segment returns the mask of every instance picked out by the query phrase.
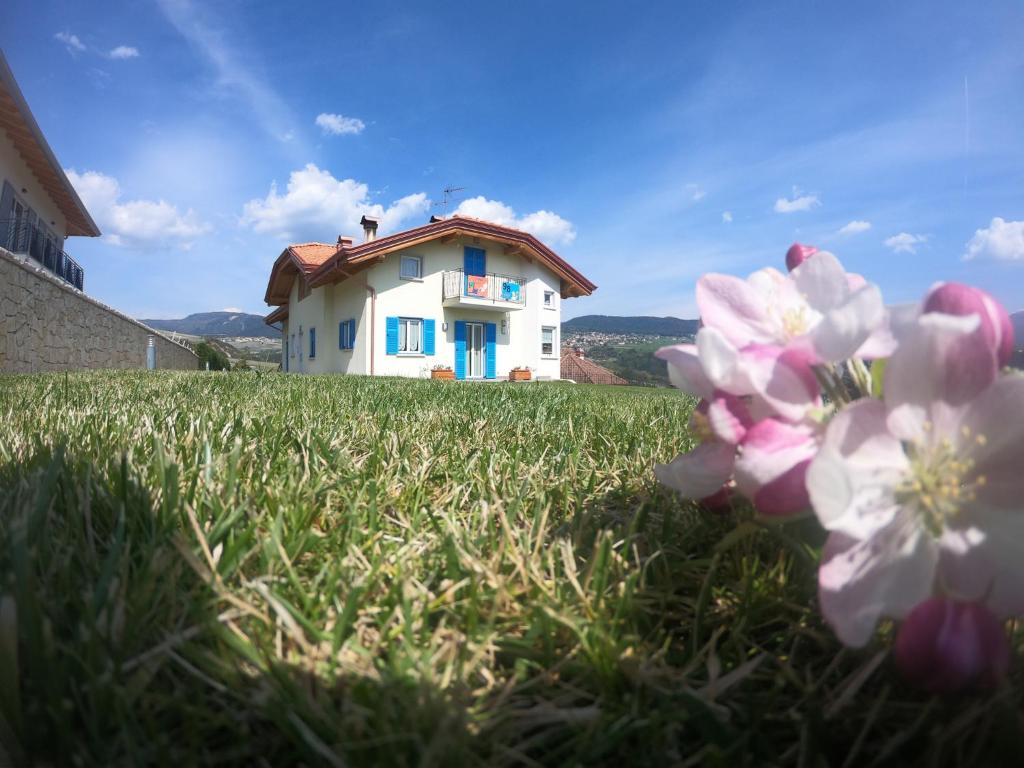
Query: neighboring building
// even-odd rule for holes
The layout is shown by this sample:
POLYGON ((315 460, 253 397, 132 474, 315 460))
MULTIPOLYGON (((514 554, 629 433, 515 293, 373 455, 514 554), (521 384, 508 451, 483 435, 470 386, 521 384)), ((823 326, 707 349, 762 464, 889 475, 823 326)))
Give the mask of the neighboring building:
POLYGON ((590 360, 586 359, 584 351, 580 348, 567 348, 561 352, 561 378, 579 383, 624 385, 629 384, 626 380, 618 376, 608 369, 590 360))
POLYGON ((84 289, 84 272, 79 264, 63 251, 67 236, 99 236, 100 232, 68 179, 37 124, 1 52, 0 54, 0 206, 0 247, 13 254, 25 256, 79 290, 84 289))
POLYGON ((435 366, 451 366, 457 379, 503 379, 513 367, 530 367, 538 379, 559 379, 561 300, 591 294, 597 287, 530 233, 468 217, 454 216, 385 237, 376 238, 377 221, 364 216, 364 242, 354 246, 351 238, 339 238, 337 244, 306 243, 287 247, 273 265, 265 299, 279 308, 266 317, 267 324, 283 323, 282 370, 297 372, 331 372, 426 377, 435 366))
POLYGON ((84 294, 84 269, 63 250, 67 236, 96 236, 100 233, 41 132, 3 56, 0 51, 0 373, 26 373, 84 368, 128 368, 197 369, 199 358, 188 348, 84 294))

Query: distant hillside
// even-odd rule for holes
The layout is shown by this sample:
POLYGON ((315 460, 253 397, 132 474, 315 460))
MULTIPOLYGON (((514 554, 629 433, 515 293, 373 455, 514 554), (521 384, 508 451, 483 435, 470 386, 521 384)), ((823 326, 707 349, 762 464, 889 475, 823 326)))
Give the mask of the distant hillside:
POLYGON ((263 317, 259 315, 219 311, 213 312, 196 313, 180 319, 140 319, 141 322, 155 329, 199 336, 252 337, 280 338, 280 332, 264 323, 263 317))
POLYGON ((699 326, 699 320, 689 320, 672 317, 629 316, 586 315, 569 320, 562 323, 563 332, 568 331, 584 332, 589 331, 616 334, 628 334, 655 335, 673 337, 695 336, 699 326))

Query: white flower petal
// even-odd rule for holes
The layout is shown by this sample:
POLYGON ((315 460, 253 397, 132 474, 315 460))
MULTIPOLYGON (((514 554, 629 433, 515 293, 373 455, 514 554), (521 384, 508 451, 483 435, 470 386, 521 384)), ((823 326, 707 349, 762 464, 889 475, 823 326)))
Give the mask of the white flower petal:
POLYGON ((822 613, 841 641, 848 646, 861 647, 869 641, 880 617, 900 619, 915 606, 932 594, 938 549, 934 540, 901 515, 875 536, 865 541, 859 541, 840 533, 832 533, 826 543, 819 572, 819 602, 822 613))
POLYGON ((843 305, 850 293, 848 276, 837 258, 830 252, 820 251, 812 258, 808 259, 790 273, 797 289, 811 307, 823 313, 843 305))
POLYGON ((885 309, 880 290, 876 286, 869 284, 849 295, 841 304, 828 310, 822 319, 810 333, 811 344, 818 357, 823 361, 838 362, 853 356, 868 339, 875 330, 883 326, 885 319, 885 309))
POLYGON ((774 340, 771 321, 767 313, 769 306, 763 297, 745 281, 732 276, 708 273, 697 281, 696 296, 701 318, 706 327, 718 330, 734 345, 743 346, 749 343, 769 343, 774 340))
POLYGON ((865 539, 891 523, 896 514, 895 489, 908 472, 908 462, 901 443, 887 431, 885 406, 875 399, 864 399, 847 406, 830 421, 822 445, 807 471, 807 486, 811 502, 818 519, 827 530, 841 532, 858 539, 865 539))
POLYGON ((698 352, 703 370, 713 387, 735 395, 745 395, 752 394, 753 390, 745 371, 740 364, 740 353, 724 334, 714 328, 704 326, 698 333, 696 339, 698 352))
POLYGON ((704 399, 711 398, 713 391, 713 387, 704 372, 698 355, 696 345, 689 344, 662 347, 655 352, 656 357, 666 361, 669 378, 672 385, 687 393, 692 394, 704 399))
POLYGON ((731 479, 735 458, 735 446, 715 441, 702 444, 689 453, 681 454, 668 464, 656 464, 654 469, 655 475, 658 481, 689 499, 703 499, 717 492, 731 479))
POLYGON ((941 541, 942 549, 939 568, 940 582, 956 599, 983 602, 1001 618, 1024 616, 1024 509, 1013 512, 991 511, 969 515, 973 526, 946 531, 941 541))
POLYGON ((961 411, 958 427, 950 438, 955 441, 959 453, 973 462, 972 479, 976 482, 979 475, 984 477, 983 484, 975 487, 978 504, 989 508, 1012 510, 1024 516, 1024 374, 1010 373, 1000 377, 961 411))
POLYGON ((892 433, 904 440, 923 442, 927 436, 929 421, 934 421, 934 404, 946 400, 949 349, 956 340, 976 330, 979 320, 977 316, 960 317, 937 313, 927 313, 918 317, 914 323, 899 332, 899 347, 887 363, 884 384, 884 397, 889 410, 888 425, 892 433))

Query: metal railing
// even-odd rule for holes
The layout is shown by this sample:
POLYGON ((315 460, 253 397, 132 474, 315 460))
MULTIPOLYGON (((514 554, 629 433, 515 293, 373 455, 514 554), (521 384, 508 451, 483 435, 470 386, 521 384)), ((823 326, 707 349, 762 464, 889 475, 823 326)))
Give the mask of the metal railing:
POLYGON ((0 246, 13 253, 27 255, 46 269, 78 289, 83 291, 84 279, 84 270, 77 262, 60 248, 58 240, 41 228, 19 219, 0 220, 0 246))
POLYGON ((526 278, 490 273, 483 275, 467 275, 463 269, 443 272, 443 300, 465 297, 495 303, 513 304, 526 306, 526 278))

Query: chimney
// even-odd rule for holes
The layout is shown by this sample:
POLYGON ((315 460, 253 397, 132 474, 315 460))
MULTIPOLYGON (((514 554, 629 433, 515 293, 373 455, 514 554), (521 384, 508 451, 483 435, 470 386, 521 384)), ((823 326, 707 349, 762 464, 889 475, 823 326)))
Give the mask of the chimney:
POLYGON ((582 347, 577 346, 573 350, 576 356, 581 359, 585 359, 585 353, 582 347))
POLYGON ((339 235, 337 241, 337 248, 346 248, 352 246, 353 242, 353 238, 345 236, 339 235))
POLYGON ((379 221, 376 217, 373 217, 364 215, 361 219, 360 224, 362 225, 364 232, 364 242, 369 242, 375 240, 379 221))
POLYGON ((444 217, 442 216, 435 215, 431 215, 429 222, 432 223, 436 223, 444 220, 444 217))

